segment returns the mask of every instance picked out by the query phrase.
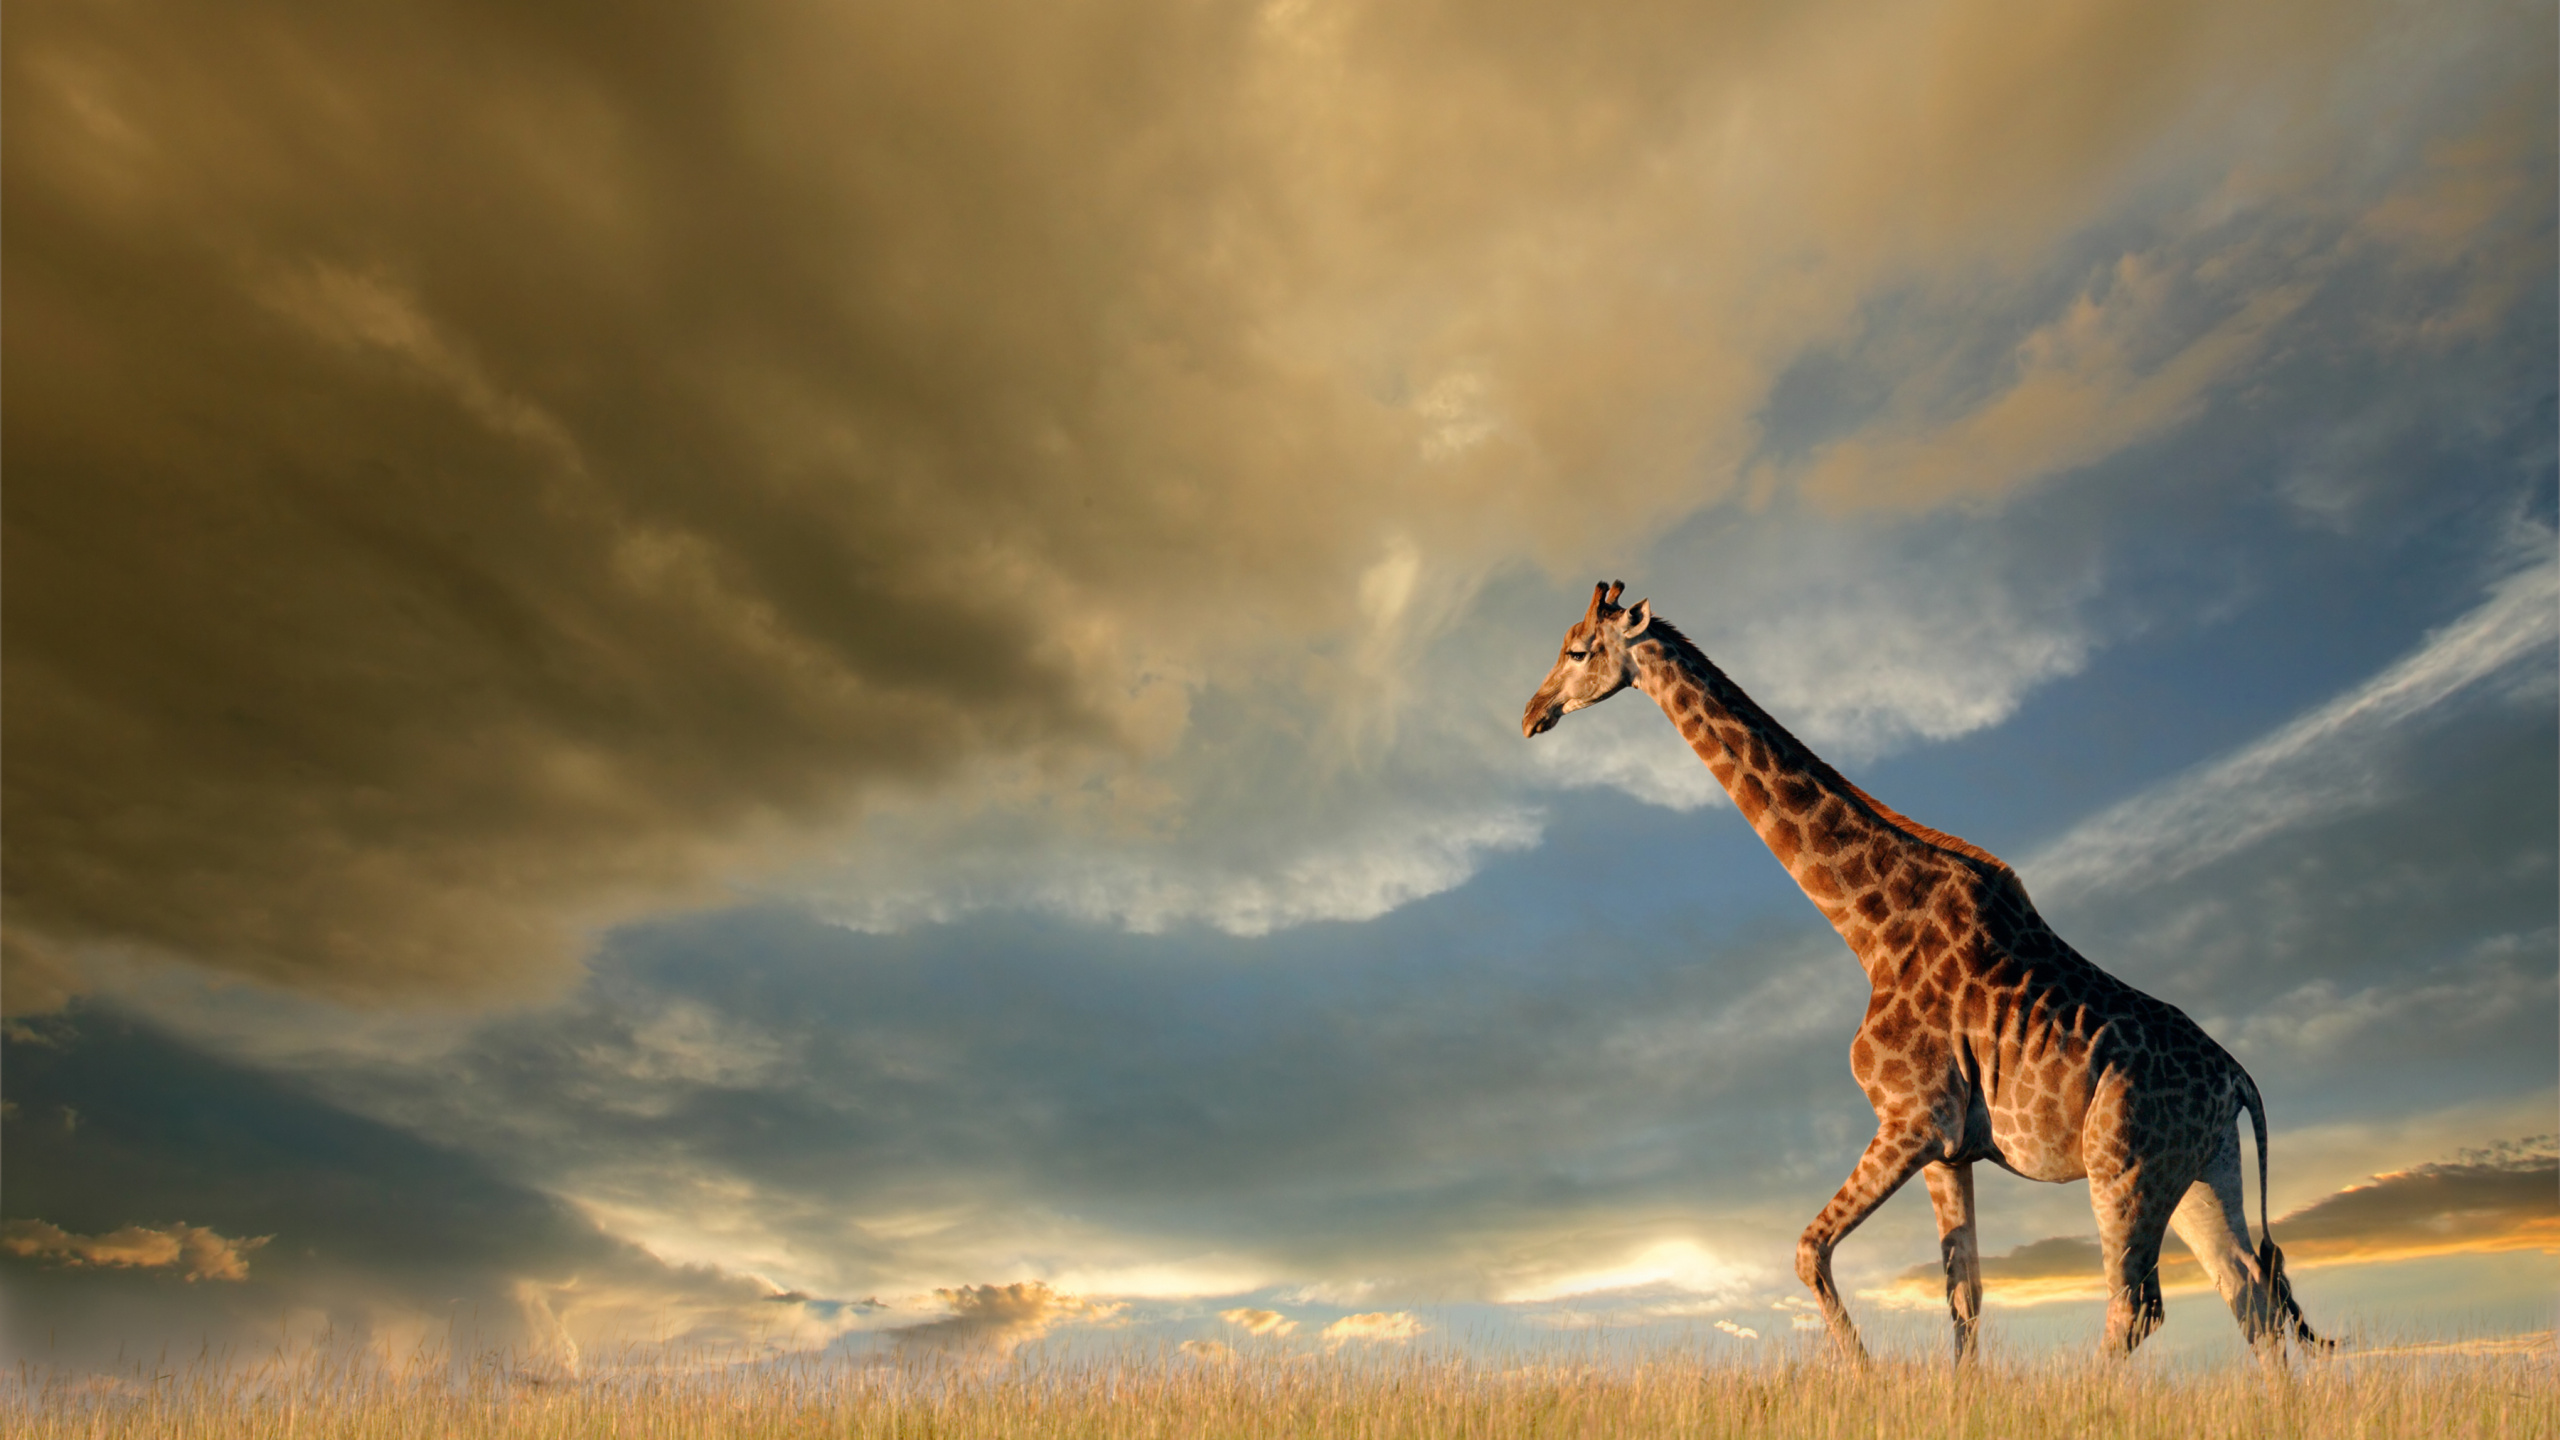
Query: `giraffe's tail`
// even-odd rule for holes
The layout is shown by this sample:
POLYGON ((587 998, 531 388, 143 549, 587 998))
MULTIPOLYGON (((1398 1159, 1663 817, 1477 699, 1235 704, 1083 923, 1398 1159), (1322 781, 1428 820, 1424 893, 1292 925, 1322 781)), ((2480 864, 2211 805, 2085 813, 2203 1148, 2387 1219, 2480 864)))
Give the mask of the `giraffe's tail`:
POLYGON ((2268 1132, 2262 1099, 2252 1079, 2243 1070, 2238 1072, 2241 1104, 2250 1114, 2260 1170, 2260 1241, 2256 1258, 2264 1288, 2260 1323, 2280 1333, 2289 1329, 2293 1338, 2314 1354, 2334 1351, 2336 1342, 2319 1337, 2308 1323, 2296 1299, 2285 1271, 2282 1252, 2274 1241, 2268 1215, 2268 1132))

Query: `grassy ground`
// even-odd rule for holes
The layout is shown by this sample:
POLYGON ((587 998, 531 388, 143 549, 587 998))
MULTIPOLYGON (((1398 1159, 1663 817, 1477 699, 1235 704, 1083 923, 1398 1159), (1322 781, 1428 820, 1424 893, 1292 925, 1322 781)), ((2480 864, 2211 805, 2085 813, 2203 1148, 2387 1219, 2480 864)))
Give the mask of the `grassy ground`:
POLYGON ((1073 1361, 1032 1355, 1003 1362, 885 1365, 815 1362, 681 1369, 630 1369, 584 1378, 530 1376, 493 1363, 473 1373, 310 1360, 249 1370, 74 1380, 24 1372, 0 1389, 0 1430, 13 1437, 346 1437, 821 1437, 974 1440, 1020 1437, 1322 1437, 1369 1440, 1409 1437, 2017 1437, 2463 1437, 2560 1435, 2560 1374, 2547 1350, 2512 1354, 2384 1353, 2296 1366, 2286 1377, 2243 1368, 2189 1374, 2087 1363, 1987 1364, 1964 1376, 1940 1366, 1888 1363, 1858 1374, 1807 1354, 1763 1365, 1710 1364, 1675 1355, 1609 1363, 1496 1365, 1444 1353, 1361 1359, 1308 1354, 1073 1361))

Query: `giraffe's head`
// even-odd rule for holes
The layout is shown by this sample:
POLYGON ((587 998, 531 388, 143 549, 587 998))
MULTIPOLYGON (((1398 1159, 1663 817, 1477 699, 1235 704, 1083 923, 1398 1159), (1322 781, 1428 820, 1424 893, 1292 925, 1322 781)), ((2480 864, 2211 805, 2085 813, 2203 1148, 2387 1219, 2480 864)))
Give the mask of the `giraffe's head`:
POLYGON ((1567 713, 1601 702, 1634 682, 1637 673, 1632 649, 1652 623, 1648 600, 1622 610, 1616 602, 1623 589, 1623 582, 1596 584, 1586 615, 1567 632, 1558 660, 1526 707, 1523 718, 1523 737, 1533 737, 1553 727, 1567 713))

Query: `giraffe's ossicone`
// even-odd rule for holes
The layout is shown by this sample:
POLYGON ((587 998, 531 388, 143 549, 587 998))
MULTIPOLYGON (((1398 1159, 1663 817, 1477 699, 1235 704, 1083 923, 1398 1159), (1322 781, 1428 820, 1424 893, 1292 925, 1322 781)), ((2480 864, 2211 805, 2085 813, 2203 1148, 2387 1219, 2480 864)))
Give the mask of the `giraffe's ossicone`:
POLYGON ((1924 1174, 1938 1223, 1958 1358, 1972 1354, 1982 1306, 1970 1167, 1986 1160, 2035 1181, 2089 1180, 2110 1296, 2105 1347, 2126 1354, 2161 1321, 2158 1251, 2173 1226, 2213 1279, 2251 1343, 2275 1360, 2289 1336, 2315 1346, 2265 1222, 2266 1126, 2260 1092, 2238 1062, 2180 1010, 2124 983, 2079 955, 2044 923, 2013 870, 1986 850, 1903 817, 1855 787, 1771 718, 1685 637, 1641 603, 1621 609, 1618 583, 1600 585, 1522 717, 1526 737, 1633 685, 1654 699, 1728 792, 1741 813, 1848 944, 1870 979, 1873 996, 1851 1048, 1851 1069, 1877 1114, 1877 1130, 1851 1175, 1800 1238, 1796 1265, 1845 1353, 1865 1354, 1830 1273, 1834 1247, 1915 1174, 1924 1174), (2244 1109, 2251 1117, 2260 1172, 2260 1240, 2249 1244, 2236 1120, 2244 1109))

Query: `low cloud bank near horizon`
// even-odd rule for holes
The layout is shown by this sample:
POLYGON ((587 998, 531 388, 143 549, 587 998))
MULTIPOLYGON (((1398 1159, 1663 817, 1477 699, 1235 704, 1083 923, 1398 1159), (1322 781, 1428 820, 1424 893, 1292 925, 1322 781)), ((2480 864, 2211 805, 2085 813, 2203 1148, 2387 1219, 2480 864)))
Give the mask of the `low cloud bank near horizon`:
POLYGON ((15 1108, 0 1125, 0 1159, 10 1176, 0 1266, 12 1302, 0 1316, 0 1349, 74 1369, 107 1364, 146 1334, 173 1336, 246 1358, 319 1343, 364 1348, 395 1365, 440 1346, 511 1351, 521 1360, 571 1369, 634 1344, 738 1355, 815 1348, 872 1321, 878 1302, 821 1300, 733 1269, 673 1263, 602 1229, 572 1206, 500 1175, 482 1159, 352 1115, 277 1080, 184 1048, 143 1027, 78 1012, 16 1023, 0 1055, 15 1108), (182 1207, 210 1224, 116 1225, 111 1217, 182 1207), (54 1123, 77 1099, 78 1125, 54 1123))
POLYGON ((1275 1311, 1245 1307, 1219 1311, 1219 1318, 1244 1330, 1248 1335, 1256 1337, 1285 1338, 1297 1330, 1299 1323, 1275 1311))
POLYGON ((1324 1326, 1319 1338, 1329 1346, 1337 1348, 1350 1343, 1386 1344, 1403 1344, 1429 1331, 1431 1326, 1408 1311, 1366 1312, 1345 1316, 1324 1326))
POLYGON ((1060 1293, 1041 1281, 983 1284, 939 1289, 933 1293, 951 1311, 947 1318, 899 1327, 888 1333, 900 1351, 976 1352, 1001 1358, 1065 1325, 1100 1326, 1125 1313, 1126 1305, 1060 1293))
MULTIPOLYGON (((2548 268, 2540 19, 2487 8, 2419 26, 2387 6, 2084 3, 2018 28, 1995 6, 1368 12, 1326 3, 1205 10, 1151 1, 840 12, 777 4, 694 5, 607 19, 429 3, 387 13, 160 1, 127 8, 37 6, 11 24, 6 362, 6 1004, 49 1008, 118 956, 160 957, 335 998, 475 1003, 558 994, 597 930, 824 868, 853 818, 880 802, 1037 818, 1071 859, 1090 836, 1221 855, 1212 876, 997 874, 988 887, 1143 926, 1155 914, 1239 929, 1369 916, 1454 883, 1524 833, 1520 807, 1447 805, 1464 774, 1366 828, 1304 818, 1384 847, 1419 829, 1438 851, 1367 892, 1308 844, 1295 888, 1253 891, 1257 854, 1192 841, 1315 778, 1349 794, 1412 712, 1398 676, 1496 578, 1616 564, 1713 504, 1896 516, 1990 506, 2187 425, 2331 302, 2367 347, 2435 357, 2479 345, 2548 268)), ((2085 636, 1993 623, 1977 633, 1983 698, 1881 685, 1835 697, 1837 731, 1859 745, 1964 732, 2083 660, 2085 636)), ((1826 655, 1895 643, 1843 628, 1826 655)), ((972 904, 934 891, 899 915, 972 904)))

